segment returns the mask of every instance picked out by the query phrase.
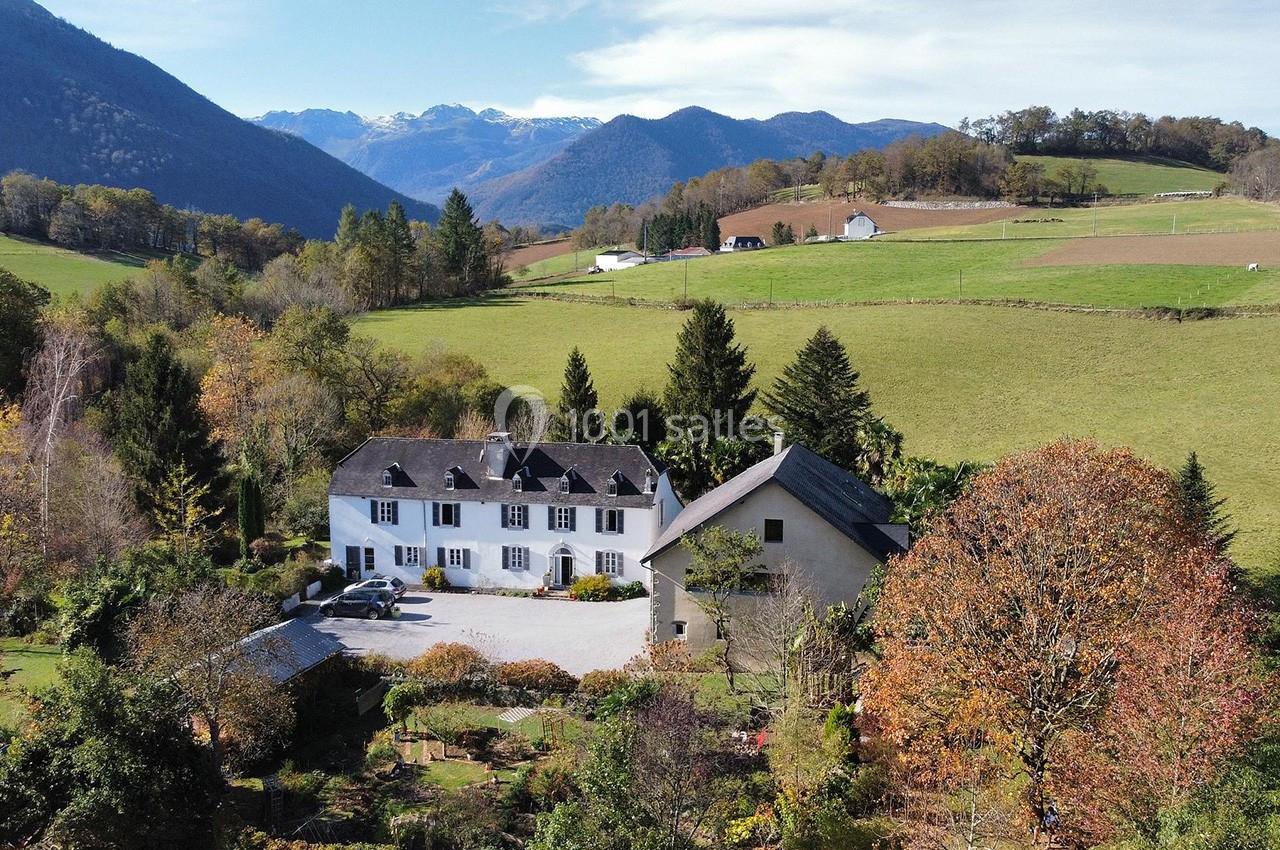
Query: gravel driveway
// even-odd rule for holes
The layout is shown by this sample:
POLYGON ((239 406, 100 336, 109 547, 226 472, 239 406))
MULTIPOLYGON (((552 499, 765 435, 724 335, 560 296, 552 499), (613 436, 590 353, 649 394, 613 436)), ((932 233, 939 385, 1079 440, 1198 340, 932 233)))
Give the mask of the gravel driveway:
POLYGON ((473 645, 491 659, 501 661, 540 658, 551 660, 576 676, 595 669, 616 669, 644 650, 649 614, 649 598, 599 603, 455 593, 436 594, 411 590, 398 603, 402 611, 400 618, 377 621, 348 618, 323 618, 317 613, 308 616, 308 621, 355 653, 381 653, 399 659, 411 659, 437 642, 461 642, 473 645))

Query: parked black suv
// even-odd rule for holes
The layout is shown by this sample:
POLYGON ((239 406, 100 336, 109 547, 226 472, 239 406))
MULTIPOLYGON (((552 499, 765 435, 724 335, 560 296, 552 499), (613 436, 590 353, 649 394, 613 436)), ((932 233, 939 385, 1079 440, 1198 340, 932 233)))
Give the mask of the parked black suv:
POLYGON ((326 617, 340 616, 359 617, 376 620, 393 613, 395 598, 391 592, 383 590, 362 589, 343 593, 322 603, 319 609, 321 614, 326 617))

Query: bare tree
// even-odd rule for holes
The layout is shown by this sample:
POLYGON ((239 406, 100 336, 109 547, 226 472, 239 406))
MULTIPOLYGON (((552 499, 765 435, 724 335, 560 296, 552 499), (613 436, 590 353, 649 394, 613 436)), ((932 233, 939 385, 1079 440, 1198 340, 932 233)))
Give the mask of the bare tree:
POLYGON ((225 758, 225 736, 229 731, 244 748, 263 748, 283 736, 292 724, 293 708, 286 692, 273 677, 272 670, 287 669, 296 663, 289 643, 268 631, 245 639, 276 620, 277 608, 273 600, 233 588, 207 587, 152 601, 129 627, 133 663, 148 674, 171 679, 185 698, 187 710, 207 727, 214 765, 221 771, 225 758))
POLYGON ((101 559, 114 560, 127 548, 147 539, 148 529, 137 508, 129 481, 110 449, 100 436, 82 424, 76 423, 71 426, 59 441, 56 452, 51 490, 59 495, 49 505, 50 522, 49 551, 53 557, 86 567, 101 559))
POLYGON ((97 355, 88 330, 74 319, 53 319, 46 322, 43 344, 30 364, 22 419, 30 434, 29 443, 39 471, 40 495, 40 530, 42 554, 48 556, 50 500, 50 485, 58 440, 67 426, 77 415, 90 369, 97 355))
POLYGON ((796 563, 788 559, 783 561, 771 575, 767 592, 751 601, 749 611, 743 611, 738 618, 737 633, 755 690, 760 694, 762 704, 770 706, 780 713, 787 711, 794 675, 793 664, 796 653, 797 640, 817 605, 816 595, 812 584, 796 563))

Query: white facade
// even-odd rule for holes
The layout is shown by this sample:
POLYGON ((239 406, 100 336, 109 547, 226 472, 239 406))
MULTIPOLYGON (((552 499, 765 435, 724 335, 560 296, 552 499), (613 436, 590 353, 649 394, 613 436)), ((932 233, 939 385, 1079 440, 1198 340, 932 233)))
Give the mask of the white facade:
POLYGON ((601 508, 589 505, 466 500, 460 490, 452 501, 399 498, 390 490, 385 498, 343 495, 329 495, 331 555, 338 565, 349 568, 353 554, 362 578, 376 571, 418 585, 427 567, 443 566, 451 586, 531 589, 568 584, 565 579, 597 573, 597 565, 617 583, 640 581, 648 588, 651 574, 639 561, 682 508, 664 472, 655 481, 653 507, 601 508), (512 520, 511 505, 523 513, 524 527, 503 522, 504 510, 512 520), (601 531, 597 531, 597 511, 617 511, 613 518, 601 513, 601 531), (620 518, 621 532, 605 530, 620 518))
POLYGON ((869 239, 877 233, 878 229, 875 223, 866 213, 858 211, 848 217, 844 226, 844 239, 851 240, 869 239))

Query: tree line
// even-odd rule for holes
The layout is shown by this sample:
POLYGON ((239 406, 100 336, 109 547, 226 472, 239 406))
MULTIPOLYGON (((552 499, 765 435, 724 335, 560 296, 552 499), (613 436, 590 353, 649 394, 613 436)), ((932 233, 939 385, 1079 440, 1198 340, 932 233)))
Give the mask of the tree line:
POLYGON ((1026 108, 961 122, 958 130, 988 144, 1005 146, 1015 153, 1073 155, 1136 155, 1169 157, 1223 171, 1230 169, 1240 158, 1267 145, 1270 140, 1264 131, 1256 127, 1247 127, 1239 121, 1225 122, 1216 117, 1196 116, 1151 118, 1142 113, 1104 109, 1089 111, 1076 108, 1060 117, 1048 106, 1031 106, 1026 108))

